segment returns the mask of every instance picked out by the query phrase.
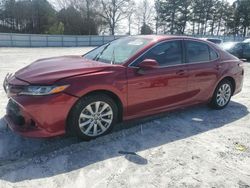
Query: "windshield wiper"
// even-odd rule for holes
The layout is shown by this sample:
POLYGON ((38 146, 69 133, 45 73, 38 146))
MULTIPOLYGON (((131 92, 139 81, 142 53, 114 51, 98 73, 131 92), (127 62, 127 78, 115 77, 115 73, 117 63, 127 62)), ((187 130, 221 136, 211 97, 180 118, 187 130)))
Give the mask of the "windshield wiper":
POLYGON ((99 60, 101 56, 108 47, 110 44, 110 43, 106 45, 103 50, 96 55, 93 59, 93 60, 98 61, 99 60))
POLYGON ((115 64, 115 47, 113 50, 111 62, 111 65, 115 64))

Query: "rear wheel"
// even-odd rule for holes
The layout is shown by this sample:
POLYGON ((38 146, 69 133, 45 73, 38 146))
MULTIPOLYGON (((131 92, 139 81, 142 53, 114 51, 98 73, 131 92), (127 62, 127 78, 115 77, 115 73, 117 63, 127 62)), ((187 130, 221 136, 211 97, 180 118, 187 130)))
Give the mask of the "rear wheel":
POLYGON ((214 91, 213 97, 210 103, 210 106, 215 109, 222 109, 226 107, 230 101, 231 97, 232 97, 233 91, 232 83, 228 80, 225 79, 220 82, 216 88, 215 93, 214 91))
POLYGON ((108 96, 103 94, 94 94, 96 95, 91 95, 81 98, 73 108, 69 116, 68 121, 68 126, 70 131, 75 135, 84 140, 90 140, 106 134, 110 132, 114 126, 117 121, 118 113, 118 109, 116 105, 112 99, 108 96))

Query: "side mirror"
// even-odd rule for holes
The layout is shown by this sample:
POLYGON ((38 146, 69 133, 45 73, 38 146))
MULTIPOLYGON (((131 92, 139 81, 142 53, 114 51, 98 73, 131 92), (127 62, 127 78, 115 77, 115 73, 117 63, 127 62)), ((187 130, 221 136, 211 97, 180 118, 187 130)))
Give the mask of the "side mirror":
POLYGON ((159 67, 159 64, 156 60, 152 59, 146 59, 144 60, 140 63, 139 63, 138 67, 141 69, 147 70, 150 69, 154 69, 159 67))

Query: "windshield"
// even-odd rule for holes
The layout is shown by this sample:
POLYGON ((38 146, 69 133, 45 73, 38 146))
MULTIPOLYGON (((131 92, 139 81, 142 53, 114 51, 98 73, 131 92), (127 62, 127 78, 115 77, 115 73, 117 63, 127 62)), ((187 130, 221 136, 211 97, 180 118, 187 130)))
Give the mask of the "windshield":
POLYGON ((102 46, 97 48, 90 52, 85 55, 84 54, 84 58, 101 62, 113 64, 122 64, 127 60, 134 55, 140 50, 152 41, 152 39, 148 39, 136 37, 128 37, 124 38, 118 39, 102 46))

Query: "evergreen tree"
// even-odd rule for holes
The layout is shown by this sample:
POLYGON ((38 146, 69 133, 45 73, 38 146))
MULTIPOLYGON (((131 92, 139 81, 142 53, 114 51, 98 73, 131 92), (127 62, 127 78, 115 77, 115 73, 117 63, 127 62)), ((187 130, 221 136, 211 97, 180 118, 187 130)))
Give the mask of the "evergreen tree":
POLYGON ((142 27, 141 28, 141 33, 142 35, 146 35, 153 34, 153 30, 149 27, 151 26, 148 26, 148 25, 144 23, 142 27))
POLYGON ((236 3, 236 17, 240 18, 239 19, 239 22, 243 30, 243 36, 246 36, 247 32, 247 28, 250 27, 250 0, 237 0, 236 3))

